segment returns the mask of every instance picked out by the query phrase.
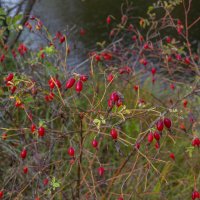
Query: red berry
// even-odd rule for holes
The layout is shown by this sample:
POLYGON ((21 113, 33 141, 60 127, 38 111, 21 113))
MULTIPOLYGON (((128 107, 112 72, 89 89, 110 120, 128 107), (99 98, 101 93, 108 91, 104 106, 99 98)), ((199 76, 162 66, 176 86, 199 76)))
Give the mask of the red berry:
POLYGON ((31 132, 33 133, 36 129, 36 125, 34 124, 32 124, 31 127, 31 132))
POLYGON ((157 129, 158 131, 162 131, 164 127, 164 125, 163 120, 159 120, 156 124, 157 129))
POLYGON ((97 62, 101 61, 101 57, 97 54, 95 55, 95 59, 97 62))
POLYGON ((160 148, 160 146, 158 142, 155 144, 155 148, 158 149, 160 148))
POLYGON ((114 77, 111 73, 107 76, 107 81, 111 83, 113 81, 114 77))
POLYGON ((120 196, 118 199, 119 200, 124 200, 124 198, 120 196))
POLYGON ((110 98, 113 102, 117 102, 119 100, 119 96, 117 92, 113 92, 110 97, 110 98))
POLYGON ((151 143, 153 141, 154 137, 152 132, 151 131, 148 135, 148 139, 147 137, 149 143, 151 143))
POLYGON ((106 20, 106 23, 109 25, 111 22, 111 17, 109 15, 106 20))
POLYGON ((102 176, 103 176, 105 171, 104 167, 99 167, 98 170, 99 175, 102 176))
POLYGON ((4 195, 3 191, 0 191, 0 199, 2 199, 4 195))
POLYGON ((164 124, 166 127, 166 128, 170 129, 171 128, 171 124, 172 124, 170 119, 168 118, 164 118, 164 124))
POLYGON ((51 90, 52 89, 55 87, 55 83, 54 82, 56 81, 51 78, 48 83, 51 90))
POLYGON ((14 78, 14 74, 12 73, 8 74, 8 76, 6 78, 6 80, 7 82, 12 80, 14 78))
POLYGON ((195 137, 192 141, 192 146, 194 146, 195 148, 195 146, 199 147, 200 145, 200 139, 197 137, 195 137))
POLYGON ((148 43, 145 43, 144 45, 144 49, 148 49, 149 47, 148 43))
POLYGON ((72 87, 73 87, 74 84, 76 80, 74 78, 70 78, 66 83, 66 89, 68 89, 72 87))
POLYGON ((192 200, 194 200, 200 198, 200 193, 199 192, 195 190, 194 192, 193 190, 192 196, 192 200))
POLYGON ((138 141, 135 145, 135 147, 137 150, 140 149, 140 143, 138 141))
POLYGON ((94 139, 92 142, 92 146, 95 148, 99 147, 98 146, 98 141, 94 139))
POLYGON ((41 138, 42 137, 45 135, 45 129, 42 125, 41 128, 40 126, 38 130, 38 134, 41 138))
POLYGON ((172 153, 170 153, 169 157, 173 160, 175 160, 175 155, 172 153))
POLYGON ((135 85, 134 88, 135 91, 138 91, 139 87, 139 85, 135 85))
POLYGON ((184 101, 183 99, 183 104, 184 108, 186 108, 188 103, 189 102, 185 99, 184 101))
POLYGON ((166 38, 166 42, 169 43, 171 43, 171 39, 168 35, 166 38))
POLYGON ((28 169, 29 168, 25 167, 23 169, 24 174, 27 174, 28 173, 28 169))
POLYGON ((79 80, 76 84, 75 88, 78 94, 79 93, 82 91, 83 87, 83 82, 79 80))
POLYGON ((160 139, 160 135, 156 130, 154 133, 154 137, 158 142, 160 139))
POLYGON ((22 150, 20 155, 22 159, 25 159, 27 155, 27 153, 26 149, 24 149, 22 150))
POLYGON ((116 140, 118 138, 118 134, 117 130, 113 128, 112 130, 111 128, 110 134, 112 138, 116 140))
POLYGON ((68 150, 68 155, 72 157, 74 157, 75 151, 73 147, 70 147, 68 150))
POLYGON ((48 185, 49 180, 48 180, 46 177, 43 181, 44 186, 48 185))
POLYGON ((62 44, 64 41, 65 43, 66 37, 64 36, 65 35, 61 36, 59 42, 62 44))
POLYGON ((88 76, 85 75, 81 75, 80 78, 80 80, 84 82, 88 80, 88 76))
POLYGON ((156 68, 153 67, 151 70, 152 75, 154 76, 156 72, 156 68))
POLYGON ((184 61, 185 63, 185 64, 189 65, 191 62, 189 57, 186 57, 184 61))

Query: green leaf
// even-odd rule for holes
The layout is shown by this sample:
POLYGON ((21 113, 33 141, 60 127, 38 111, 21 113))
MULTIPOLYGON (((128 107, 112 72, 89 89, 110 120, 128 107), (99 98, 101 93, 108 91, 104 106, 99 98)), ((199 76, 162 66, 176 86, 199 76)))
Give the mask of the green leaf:
POLYGON ((156 184, 153 189, 153 192, 158 193, 160 192, 161 186, 161 181, 159 180, 156 184))
POLYGON ((186 150, 187 154, 188 153, 190 158, 191 158, 194 150, 194 147, 193 146, 191 147, 192 146, 186 148, 186 150))
POLYGON ((54 182, 54 186, 55 188, 60 187, 60 183, 56 182, 55 184, 54 182))
POLYGON ((34 100, 32 96, 30 96, 26 97, 23 101, 25 103, 30 103, 34 101, 34 100))
POLYGON ((6 15, 6 13, 2 7, 0 7, 0 15, 6 15))
POLYGON ((12 19, 9 15, 6 19, 6 22, 8 26, 12 25, 12 19))
POLYGON ((93 123, 98 124, 96 123, 100 123, 100 120, 96 118, 96 119, 93 120, 93 123))
POLYGON ((17 14, 19 15, 14 16, 12 20, 12 23, 15 24, 22 19, 23 15, 21 14, 17 14))
POLYGON ((46 47, 45 47, 43 51, 48 55, 53 55, 56 51, 54 46, 48 46, 46 47))
POLYGON ((148 9, 148 13, 152 11, 154 8, 153 6, 149 6, 148 9))
POLYGON ((98 119, 94 119, 93 122, 97 127, 97 129, 100 129, 101 123, 102 122, 98 119))
POLYGON ((58 74, 58 69, 50 63, 46 63, 47 69, 49 70, 50 74, 54 74, 52 75, 57 74, 58 74))

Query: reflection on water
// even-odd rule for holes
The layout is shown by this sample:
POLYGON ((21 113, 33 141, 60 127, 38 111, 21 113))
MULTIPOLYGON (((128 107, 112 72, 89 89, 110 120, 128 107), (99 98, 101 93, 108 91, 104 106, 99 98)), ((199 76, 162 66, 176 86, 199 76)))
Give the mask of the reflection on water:
MULTIPOLYGON (((78 30, 82 28, 86 30, 86 33, 84 37, 81 37, 79 33, 75 33, 71 40, 71 45, 74 46, 74 43, 78 49, 76 51, 72 51, 72 55, 73 59, 70 59, 71 64, 73 65, 82 60, 85 55, 83 50, 92 49, 95 45, 97 41, 102 41, 108 38, 108 34, 110 30, 106 25, 106 17, 109 15, 113 15, 117 19, 121 19, 121 4, 126 1, 120 0, 83 0, 85 1, 77 0, 41 0, 34 6, 33 14, 40 18, 43 22, 48 28, 51 33, 55 33, 57 31, 63 31, 68 32, 75 24, 78 30)), ((135 7, 134 14, 139 16, 144 14, 144 10, 154 1, 152 0, 134 0, 135 7)), ((30 35, 28 37, 30 40, 30 35)))
MULTIPOLYGON (((93 48, 97 41, 102 41, 108 37, 109 28, 106 25, 105 19, 108 15, 112 15, 118 19, 120 19, 121 15, 121 4, 128 0, 38 0, 35 6, 32 14, 40 18, 47 27, 51 33, 55 33, 57 31, 63 31, 66 33, 75 25, 77 29, 75 30, 80 30, 80 28, 84 28, 86 31, 85 37, 80 37, 80 34, 72 30, 71 45, 72 46, 76 45, 77 48, 76 51, 72 51, 72 53, 70 61, 72 65, 77 63, 81 61, 85 55, 83 49, 89 49, 93 48)), ((129 2, 132 2, 135 9, 133 10, 134 16, 144 16, 147 8, 150 5, 157 0, 129 0, 129 2)), ((199 10, 200 6, 200 0, 193 0, 193 5, 191 9, 190 19, 196 19, 200 14, 199 10)), ((200 40, 200 34, 199 36, 200 27, 200 23, 193 28, 192 35, 193 39, 200 40)), ((22 35, 24 39, 31 44, 33 40, 36 40, 35 36, 26 33, 22 35)), ((183 12, 180 12, 180 7, 175 10, 175 15, 179 18, 183 19, 183 12)), ((16 2, 19 0, 12 0, 12 2, 16 2)), ((4 0, 4 2, 8 2, 8 0, 4 0)), ((40 40, 37 38, 38 44, 40 40)))

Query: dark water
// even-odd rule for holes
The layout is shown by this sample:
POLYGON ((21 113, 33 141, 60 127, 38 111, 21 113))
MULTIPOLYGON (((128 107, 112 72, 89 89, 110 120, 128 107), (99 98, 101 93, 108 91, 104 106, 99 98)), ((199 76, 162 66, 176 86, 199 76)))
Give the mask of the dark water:
MULTIPOLYGON (((84 49, 88 50, 95 47, 96 42, 100 41, 107 40, 110 29, 106 24, 106 17, 109 15, 113 15, 119 23, 121 16, 121 7, 122 3, 126 4, 127 0, 38 0, 34 7, 33 14, 40 18, 44 24, 49 30, 53 34, 58 31, 62 31, 65 33, 71 32, 71 36, 70 40, 72 45, 76 44, 76 45, 80 51, 76 51, 72 56, 71 63, 74 64, 83 60, 85 55, 83 55, 84 49), (79 32, 74 30, 80 30, 80 28, 86 29, 86 33, 84 37, 80 36, 79 32), (75 27, 72 31, 69 30, 75 27)), ((157 2, 157 0, 128 0, 133 4, 134 8, 132 12, 134 16, 145 16, 146 11, 149 5, 153 3, 157 2)), ((196 19, 200 14, 200 0, 193 0, 190 15, 190 21, 196 19)), ((191 30, 192 36, 192 40, 200 41, 200 22, 191 30)), ((30 34, 24 33, 22 39, 31 44, 36 41, 36 37, 30 34)), ((175 10, 174 15, 178 18, 183 19, 184 14, 182 11, 181 5, 175 10)), ((41 42, 37 37, 37 43, 41 42)), ((17 2, 19 0, 13 0, 13 2, 17 2)), ((184 0, 187 2, 189 0, 184 0)))

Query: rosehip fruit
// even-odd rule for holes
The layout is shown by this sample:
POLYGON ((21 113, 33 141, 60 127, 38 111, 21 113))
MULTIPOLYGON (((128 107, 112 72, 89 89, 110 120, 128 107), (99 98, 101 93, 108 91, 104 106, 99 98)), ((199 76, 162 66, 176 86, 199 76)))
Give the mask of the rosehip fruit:
POLYGON ((107 81, 111 83, 113 81, 114 77, 112 74, 109 74, 107 77, 107 81))
POLYGON ((27 155, 27 153, 26 149, 24 149, 22 150, 20 155, 22 159, 25 159, 27 155))
POLYGON ((2 199, 4 195, 3 191, 0 191, 0 199, 2 199))
POLYGON ((118 134, 117 130, 113 128, 112 130, 111 128, 110 134, 112 138, 116 140, 118 138, 118 134))
POLYGON ((84 75, 81 75, 80 78, 81 81, 86 82, 88 80, 88 76, 84 75))
POLYGON ((12 80, 14 78, 14 74, 12 73, 8 74, 8 76, 6 78, 6 80, 7 82, 12 80))
POLYGON ((154 136, 152 132, 151 131, 148 135, 148 139, 147 137, 149 143, 153 143, 152 142, 154 138, 154 136))
POLYGON ((199 192, 195 190, 194 192, 193 190, 192 196, 192 200, 194 200, 200 198, 200 193, 199 192))
POLYGON ((79 80, 76 84, 75 88, 78 94, 79 93, 82 91, 83 87, 83 82, 79 80))
POLYGON ((98 141, 94 139, 92 142, 92 146, 95 148, 99 147, 98 146, 98 141))
POLYGON ((153 67, 151 70, 152 75, 154 76, 156 72, 156 68, 153 67))
POLYGON ((34 124, 32 124, 30 129, 31 129, 32 134, 36 129, 36 125, 34 124))
POLYGON ((168 118, 164 118, 164 124, 166 127, 166 128, 170 129, 171 128, 171 124, 172 124, 170 119, 168 118))
POLYGON ((42 125, 41 128, 40 126, 38 130, 38 134, 41 138, 42 137, 45 135, 45 129, 42 125))
POLYGON ((43 181, 44 186, 48 185, 49 180, 48 180, 46 177, 43 181))
POLYGON ((164 125, 163 120, 160 119, 156 124, 157 129, 158 131, 162 131, 164 127, 164 125))
POLYGON ((104 167, 99 167, 98 170, 99 175, 102 176, 103 176, 105 171, 104 167))
POLYGON ((24 174, 27 174, 28 173, 28 169, 29 168, 25 167, 23 169, 24 174))
POLYGON ((72 88, 76 80, 74 78, 70 78, 66 83, 66 87, 65 85, 66 89, 67 89, 71 88, 71 86, 72 88))
POLYGON ((75 151, 73 147, 70 147, 68 150, 68 155, 72 157, 74 157, 75 153, 75 151))
POLYGON ((173 160, 175 160, 175 155, 172 153, 170 153, 169 157, 173 160))
POLYGON ((106 19, 106 23, 109 25, 111 22, 111 17, 109 15, 106 19))
POLYGON ((156 130, 154 133, 154 137, 158 142, 160 139, 160 135, 156 130))

